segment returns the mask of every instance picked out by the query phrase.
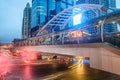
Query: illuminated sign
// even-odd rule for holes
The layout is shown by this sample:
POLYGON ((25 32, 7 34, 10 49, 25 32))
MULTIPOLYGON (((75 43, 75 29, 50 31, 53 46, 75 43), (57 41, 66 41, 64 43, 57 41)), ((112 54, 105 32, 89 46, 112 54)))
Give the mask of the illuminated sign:
POLYGON ((76 37, 82 37, 83 34, 82 31, 74 31, 71 33, 73 35, 71 36, 75 38, 76 37))
POLYGON ((73 25, 76 25, 81 23, 82 14, 78 14, 74 16, 73 17, 73 25))

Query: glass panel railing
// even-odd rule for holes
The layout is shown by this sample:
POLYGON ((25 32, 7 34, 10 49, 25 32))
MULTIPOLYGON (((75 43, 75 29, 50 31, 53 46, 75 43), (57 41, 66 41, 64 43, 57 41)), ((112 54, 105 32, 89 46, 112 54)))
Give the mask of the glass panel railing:
POLYGON ((105 43, 109 45, 120 49, 120 32, 116 32, 118 33, 110 33, 105 35, 104 38, 105 43))

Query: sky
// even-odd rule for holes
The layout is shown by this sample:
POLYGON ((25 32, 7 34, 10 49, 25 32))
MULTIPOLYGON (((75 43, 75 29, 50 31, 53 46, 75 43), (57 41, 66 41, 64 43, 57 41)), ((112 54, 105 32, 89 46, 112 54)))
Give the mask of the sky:
POLYGON ((116 2, 117 4, 116 3, 117 8, 120 8, 120 0, 116 0, 116 2))
MULTIPOLYGON (((30 2, 31 5, 31 0, 0 0, 0 43, 10 43, 12 42, 14 38, 21 38, 22 23, 23 11, 28 1, 29 2, 30 2)), ((117 7, 119 7, 120 9, 120 0, 117 0, 117 7)))
POLYGON ((21 38, 21 34, 22 24, 23 11, 28 1, 29 2, 31 3, 31 0, 0 0, 0 43, 10 43, 12 42, 14 38, 21 38))

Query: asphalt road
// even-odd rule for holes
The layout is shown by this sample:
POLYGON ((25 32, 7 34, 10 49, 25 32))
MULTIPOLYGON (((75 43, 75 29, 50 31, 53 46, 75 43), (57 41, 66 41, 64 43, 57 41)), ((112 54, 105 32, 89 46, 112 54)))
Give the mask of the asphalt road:
POLYGON ((73 64, 75 65, 68 66, 68 64, 66 64, 66 62, 57 63, 55 60, 55 62, 51 61, 53 62, 47 62, 43 60, 44 61, 36 61, 27 63, 21 62, 21 59, 16 57, 11 56, 7 54, 3 54, 3 57, 1 54, 0 59, 0 74, 6 74, 4 75, 0 75, 0 80, 120 80, 120 75, 117 75, 103 71, 95 69, 90 68, 89 65, 84 64, 79 62, 75 63, 73 64))
POLYGON ((78 65, 74 67, 69 70, 68 69, 65 73, 64 71, 63 74, 53 79, 56 80, 120 80, 120 75, 118 75, 107 72, 95 69, 90 68, 89 65, 82 64, 78 64, 78 65))

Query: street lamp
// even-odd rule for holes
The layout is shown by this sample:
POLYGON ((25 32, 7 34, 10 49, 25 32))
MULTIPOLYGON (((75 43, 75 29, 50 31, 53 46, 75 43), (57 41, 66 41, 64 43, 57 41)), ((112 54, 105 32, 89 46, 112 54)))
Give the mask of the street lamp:
POLYGON ((101 29, 101 41, 104 42, 103 29, 104 31, 103 27, 106 19, 105 17, 103 21, 102 20, 101 29))
POLYGON ((104 27, 103 29, 105 21, 106 18, 104 18, 103 22, 101 19, 96 26, 99 28, 100 26, 100 31, 101 41, 104 42, 104 38, 103 33, 104 27))

